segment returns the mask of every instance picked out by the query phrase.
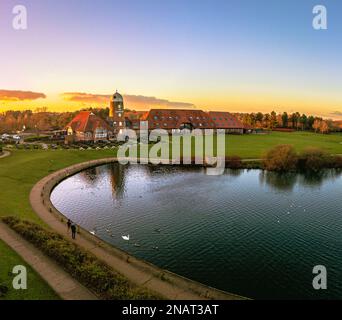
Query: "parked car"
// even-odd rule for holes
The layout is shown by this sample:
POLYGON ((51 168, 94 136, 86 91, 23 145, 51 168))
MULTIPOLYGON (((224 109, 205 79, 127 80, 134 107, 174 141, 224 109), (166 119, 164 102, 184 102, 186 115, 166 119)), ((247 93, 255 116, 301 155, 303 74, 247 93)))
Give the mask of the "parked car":
POLYGON ((2 134, 1 139, 4 141, 9 140, 10 136, 9 134, 2 134))
POLYGON ((12 138, 17 141, 20 141, 21 139, 22 138, 18 135, 13 135, 12 138))

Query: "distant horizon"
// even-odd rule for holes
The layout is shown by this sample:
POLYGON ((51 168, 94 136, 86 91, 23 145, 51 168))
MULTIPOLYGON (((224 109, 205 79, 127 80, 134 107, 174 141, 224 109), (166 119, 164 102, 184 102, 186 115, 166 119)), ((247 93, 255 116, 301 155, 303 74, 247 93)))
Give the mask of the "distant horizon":
MULTIPOLYGON (((186 108, 164 107, 157 107, 159 106, 152 107, 140 108, 136 108, 132 106, 128 106, 125 104, 124 108, 130 112, 148 112, 153 109, 161 109, 184 110, 201 110, 205 112, 226 112, 234 114, 247 114, 256 113, 260 112, 264 114, 269 114, 274 111, 278 115, 283 114, 285 111, 289 116, 293 113, 298 112, 301 114, 305 114, 308 116, 320 117, 326 120, 342 121, 342 115, 328 116, 324 116, 312 113, 299 112, 298 110, 293 110, 289 111, 285 110, 280 110, 276 111, 274 108, 273 110, 264 112, 260 110, 254 111, 233 111, 229 109, 207 108, 198 108, 194 106, 193 108, 186 108)), ((43 112, 52 113, 61 113, 72 112, 70 113, 85 111, 91 111, 88 109, 104 109, 109 108, 109 102, 110 94, 108 97, 108 105, 86 105, 80 108, 65 108, 65 110, 56 109, 51 109, 45 105, 39 106, 35 108, 19 108, 21 109, 10 108, 6 110, 2 110, 1 104, 0 107, 0 114, 8 111, 19 112, 30 111, 34 113, 42 112, 42 108, 47 110, 43 112)))

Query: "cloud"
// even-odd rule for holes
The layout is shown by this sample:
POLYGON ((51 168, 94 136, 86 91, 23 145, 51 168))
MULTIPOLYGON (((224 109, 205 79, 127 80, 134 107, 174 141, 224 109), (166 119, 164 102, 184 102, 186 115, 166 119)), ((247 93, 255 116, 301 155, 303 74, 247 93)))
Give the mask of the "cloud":
POLYGON ((335 116, 342 116, 342 112, 340 111, 334 111, 330 113, 330 115, 335 116))
POLYGON ((3 101, 19 101, 30 100, 34 100, 42 98, 45 99, 46 95, 42 93, 33 92, 29 91, 11 90, 6 90, 0 89, 0 100, 3 101))
POLYGON ((67 92, 61 94, 62 98, 67 101, 85 103, 95 103, 99 104, 104 103, 108 104, 110 97, 110 95, 102 95, 85 93, 75 92, 67 92))
POLYGON ((194 108, 194 105, 190 103, 170 101, 165 99, 159 99, 155 97, 151 97, 139 95, 125 95, 124 97, 127 101, 128 104, 133 106, 136 104, 144 104, 147 106, 155 106, 171 108, 194 108))
MULTIPOLYGON (((169 108, 195 108, 194 104, 190 103, 182 102, 170 101, 165 99, 161 99, 154 97, 145 96, 139 95, 130 95, 128 94, 123 96, 124 98, 125 106, 129 108, 136 108, 134 107, 143 108, 162 107, 169 108)), ((111 95, 106 95, 86 93, 74 92, 68 92, 61 95, 64 100, 75 102, 86 103, 90 103, 103 104, 108 105, 111 95)))

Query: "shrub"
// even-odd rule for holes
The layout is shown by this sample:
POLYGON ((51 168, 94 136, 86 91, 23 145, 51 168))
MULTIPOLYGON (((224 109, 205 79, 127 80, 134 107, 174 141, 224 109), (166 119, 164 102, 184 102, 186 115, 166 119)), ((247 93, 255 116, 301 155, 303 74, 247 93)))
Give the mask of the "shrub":
POLYGON ((35 142, 48 141, 52 140, 50 138, 50 136, 42 135, 40 136, 34 136, 28 137, 23 140, 26 142, 35 142))
POLYGON ((322 150, 317 148, 313 148, 311 147, 306 149, 305 149, 300 156, 299 165, 301 169, 303 169, 316 172, 324 168, 331 167, 332 163, 332 158, 329 154, 322 150))
POLYGON ((241 159, 239 156, 231 156, 226 158, 226 165, 228 168, 235 169, 241 169, 243 166, 241 159))
POLYGON ((161 298, 146 289, 133 284, 123 276, 113 270, 94 255, 81 248, 77 245, 69 241, 62 236, 54 232, 49 231, 38 225, 32 222, 13 217, 4 217, 3 221, 27 240, 32 243, 64 268, 69 273, 87 287, 103 299, 119 300, 148 299, 156 299, 161 298))
POLYGON ((295 170, 298 162, 298 158, 293 146, 289 145, 279 145, 268 151, 263 162, 265 169, 272 171, 288 171, 295 170))
POLYGON ((336 168, 338 169, 342 168, 342 156, 332 156, 331 159, 331 166, 332 168, 336 168))
POLYGON ((0 298, 3 297, 8 293, 9 289, 7 285, 5 284, 0 284, 0 298))

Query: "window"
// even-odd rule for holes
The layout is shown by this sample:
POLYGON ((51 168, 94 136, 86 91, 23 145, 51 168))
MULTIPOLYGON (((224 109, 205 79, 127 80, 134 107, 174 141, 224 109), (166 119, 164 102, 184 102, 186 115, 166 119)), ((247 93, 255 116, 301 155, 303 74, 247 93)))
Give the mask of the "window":
MULTIPOLYGON (((97 128, 95 131, 95 138, 99 139, 102 138, 107 138, 107 130, 106 130, 103 128, 97 128)), ((88 134, 90 134, 89 132, 88 134)))
POLYGON ((154 120, 158 120, 158 116, 154 116, 154 120))

